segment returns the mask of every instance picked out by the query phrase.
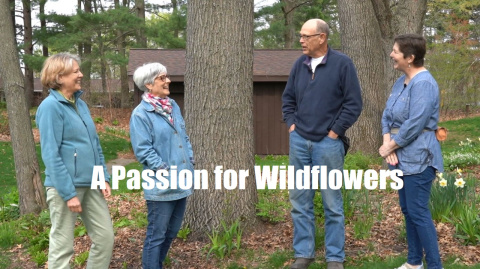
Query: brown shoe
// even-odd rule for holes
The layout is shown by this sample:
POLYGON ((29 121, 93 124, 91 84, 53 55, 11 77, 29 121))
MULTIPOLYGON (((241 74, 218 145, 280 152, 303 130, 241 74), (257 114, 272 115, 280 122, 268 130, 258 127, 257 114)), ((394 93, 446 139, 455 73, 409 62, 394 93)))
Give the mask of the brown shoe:
POLYGON ((314 259, 315 258, 296 258, 295 262, 291 264, 290 269, 307 269, 310 264, 313 263, 314 259))
POLYGON ((343 263, 339 262, 327 262, 327 269, 344 269, 343 263))

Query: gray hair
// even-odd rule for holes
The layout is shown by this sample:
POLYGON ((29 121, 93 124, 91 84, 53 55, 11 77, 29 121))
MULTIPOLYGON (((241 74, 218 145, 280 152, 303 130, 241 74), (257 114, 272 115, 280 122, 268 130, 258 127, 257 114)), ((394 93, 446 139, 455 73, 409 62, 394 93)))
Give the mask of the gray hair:
POLYGON ((156 77, 162 73, 167 73, 167 71, 166 67, 162 65, 163 64, 156 62, 152 62, 154 63, 147 63, 141 66, 136 69, 133 75, 133 79, 138 88, 143 91, 148 92, 148 88, 144 85, 149 84, 153 84, 156 77))
POLYGON ((316 26, 317 33, 325 33, 327 39, 329 36, 330 32, 328 24, 324 21, 319 19, 316 20, 317 24, 317 28, 316 26))

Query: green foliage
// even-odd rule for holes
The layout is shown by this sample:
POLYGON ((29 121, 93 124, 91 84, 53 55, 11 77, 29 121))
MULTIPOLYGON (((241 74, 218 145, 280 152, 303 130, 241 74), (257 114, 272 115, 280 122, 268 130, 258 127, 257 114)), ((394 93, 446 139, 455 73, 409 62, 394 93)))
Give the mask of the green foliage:
POLYGON ((172 13, 158 13, 150 17, 146 22, 146 34, 149 38, 155 48, 186 48, 186 34, 187 12, 187 6, 185 4, 180 6, 177 10, 173 10, 172 13))
POLYGON ((290 204, 288 198, 288 191, 284 190, 280 190, 258 190, 258 198, 259 200, 256 206, 257 212, 256 214, 263 220, 272 223, 276 223, 285 221, 285 212, 290 208, 290 204))
POLYGON ((460 141, 457 148, 453 151, 443 154, 444 160, 444 167, 450 170, 453 170, 457 168, 463 168, 469 166, 476 165, 480 165, 480 137, 476 141, 468 138, 464 141, 460 141))
POLYGON ((48 260, 48 255, 44 252, 46 251, 39 251, 37 252, 33 252, 35 253, 31 254, 33 260, 33 262, 34 260, 39 267, 45 264, 48 260))
MULTIPOLYGON (((119 136, 127 138, 131 136, 130 135, 126 130, 119 128, 107 126, 105 126, 105 131, 108 133, 112 134, 116 136, 119 136)), ((117 125, 120 124, 116 120, 112 122, 113 125, 117 125)))
POLYGON ((290 259, 291 255, 291 253, 284 251, 277 251, 275 252, 269 256, 263 268, 283 268, 284 264, 290 259))
POLYGON ((346 155, 345 159, 344 170, 365 170, 370 169, 374 166, 375 166, 379 167, 382 163, 382 158, 376 155, 371 155, 365 154, 361 152, 357 152, 353 153, 350 153, 346 155))
POLYGON ((289 164, 289 159, 288 155, 269 155, 261 157, 262 156, 256 155, 255 158, 255 165, 263 167, 264 166, 288 166, 289 164))
POLYGON ((466 103, 477 104, 480 100, 478 93, 478 87, 480 80, 478 71, 480 63, 476 60, 479 54, 479 49, 478 42, 480 35, 480 31, 477 25, 480 21, 479 13, 480 9, 480 0, 461 1, 453 0, 430 0, 428 3, 428 10, 426 14, 425 26, 429 47, 426 64, 431 73, 435 77, 441 91, 441 109, 445 112, 454 109, 465 108, 466 103))
POLYGON ((0 196, 0 223, 6 221, 14 220, 19 218, 20 216, 20 211, 18 205, 18 192, 16 188, 12 187, 8 188, 7 188, 6 192, 0 196))
POLYGON ((240 220, 236 220, 229 228, 224 221, 221 221, 222 231, 213 230, 211 234, 208 234, 211 243, 206 247, 210 249, 207 254, 207 260, 212 253, 222 260, 225 257, 230 256, 232 250, 235 249, 239 250, 241 243, 241 239, 243 231, 240 227, 240 220))
POLYGON ((480 241, 480 218, 478 209, 474 206, 463 204, 461 209, 456 217, 449 221, 455 226, 456 230, 456 236, 463 240, 464 244, 469 245, 477 245, 480 241))
POLYGON ((357 239, 365 239, 370 237, 370 232, 372 227, 374 223, 374 218, 372 212, 372 203, 369 196, 369 190, 363 189, 358 191, 360 200, 360 209, 358 213, 359 214, 355 214, 354 220, 354 237, 357 239))
POLYGON ((103 121, 104 121, 102 117, 95 117, 94 120, 95 123, 103 123, 103 121))
POLYGON ((100 133, 99 135, 103 152, 106 162, 117 158, 117 153, 122 152, 127 152, 131 150, 131 146, 130 142, 123 138, 122 138, 104 133, 100 133))
POLYGON ((76 227, 75 226, 74 232, 74 236, 77 237, 81 237, 87 235, 87 231, 85 226, 84 225, 80 225, 76 227))
POLYGON ((431 190, 429 205, 433 220, 438 221, 442 221, 459 216, 465 205, 470 205, 475 204, 475 180, 466 178, 465 180, 466 184, 462 189, 454 185, 457 178, 461 178, 457 174, 449 173, 443 173, 443 177, 446 182, 446 186, 441 186, 440 179, 434 180, 431 190))
POLYGON ((467 118, 456 120, 442 122, 441 126, 448 128, 448 139, 441 143, 442 148, 442 152, 444 156, 449 153, 457 151, 460 142, 465 141, 468 137, 475 141, 480 134, 480 117, 473 117, 471 118, 467 118))
MULTIPOLYGON (((264 6, 255 12, 255 20, 254 25, 255 29, 254 36, 254 44, 255 48, 264 49, 280 49, 285 47, 285 32, 289 30, 285 25, 285 16, 282 10, 284 6, 283 1, 278 1, 269 6, 264 6)), ((293 28, 296 34, 299 32, 304 22, 312 18, 319 18, 325 20, 331 26, 331 31, 329 39, 329 44, 335 48, 340 48, 340 38, 338 28, 337 30, 338 20, 336 6, 336 1, 332 0, 315 0, 313 1, 305 2, 295 7, 296 8, 288 13, 293 12, 293 28)), ((299 40, 295 37, 293 41, 293 48, 300 48, 299 40)))
POLYGON ((190 227, 189 229, 188 225, 186 225, 180 229, 177 235, 177 237, 183 240, 183 241, 187 241, 186 240, 188 236, 191 232, 190 227))
POLYGON ((16 234, 15 232, 16 228, 16 223, 12 222, 5 222, 0 224, 0 248, 7 249, 18 243, 20 243, 20 239, 16 234))
POLYGON ((75 256, 74 260, 74 264, 77 266, 81 266, 85 264, 86 264, 87 261, 89 256, 89 252, 87 251, 81 253, 76 256, 75 256))
POLYGON ((112 121, 112 125, 117 126, 119 125, 119 121, 116 119, 112 121))

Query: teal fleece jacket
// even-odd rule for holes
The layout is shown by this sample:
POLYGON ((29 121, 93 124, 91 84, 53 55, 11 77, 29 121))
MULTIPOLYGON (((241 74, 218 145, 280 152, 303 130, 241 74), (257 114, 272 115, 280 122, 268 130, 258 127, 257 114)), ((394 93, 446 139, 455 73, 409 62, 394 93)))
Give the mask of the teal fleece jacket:
POLYGON ((107 171, 103 154, 95 126, 86 103, 79 98, 83 92, 79 91, 74 94, 76 108, 71 104, 56 90, 50 88, 50 95, 39 105, 36 115, 36 123, 40 132, 40 141, 42 158, 45 164, 46 168, 45 172, 46 176, 44 185, 47 187, 54 187, 65 202, 77 195, 75 187, 91 187, 93 170, 94 166, 103 166, 105 179, 108 183, 110 177, 107 171))

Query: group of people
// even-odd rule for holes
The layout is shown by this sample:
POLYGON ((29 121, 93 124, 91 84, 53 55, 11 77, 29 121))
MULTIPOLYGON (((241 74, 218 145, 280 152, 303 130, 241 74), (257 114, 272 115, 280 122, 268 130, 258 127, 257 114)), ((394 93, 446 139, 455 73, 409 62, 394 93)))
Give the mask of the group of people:
MULTIPOLYGON (((97 133, 87 105, 82 99, 80 61, 77 56, 67 53, 59 53, 48 58, 43 65, 41 83, 50 89, 50 93, 37 110, 36 120, 40 133, 41 152, 46 168, 45 185, 52 226, 50 233, 48 261, 49 268, 61 269, 68 268, 73 253, 74 225, 79 214, 92 241, 86 268, 109 268, 114 244, 113 228, 106 200, 111 194, 107 169, 97 133), (107 181, 105 189, 91 189, 92 172, 95 165, 103 166, 107 181)), ((429 195, 436 171, 442 171, 443 164, 440 146, 435 136, 439 114, 439 91, 435 80, 423 65, 427 42, 422 36, 414 34, 396 36, 391 55, 394 68, 404 73, 395 83, 382 116, 383 145, 378 150, 391 169, 403 170, 404 188, 399 191, 399 199, 402 212, 405 216, 408 246, 407 262, 397 269, 422 269, 424 253, 428 269, 442 269, 436 232, 428 206, 429 195)), ((282 111, 288 129, 290 146, 289 160, 296 170, 305 166, 326 165, 328 170, 343 169, 345 150, 345 132, 357 121, 362 109, 361 89, 355 66, 350 58, 328 46, 329 27, 322 19, 311 19, 301 27, 300 38, 303 54, 293 65, 282 99, 282 111)), ((170 79, 166 67, 159 63, 148 63, 136 69, 133 76, 134 82, 144 93, 140 104, 133 110, 130 121, 130 136, 135 156, 145 169, 158 170, 169 170, 171 166, 177 166, 176 172, 185 169, 193 171, 195 163, 192 148, 179 107, 169 96, 170 79)), ((148 222, 142 257, 143 269, 161 269, 169 249, 181 226, 187 203, 187 197, 193 193, 191 189, 144 189, 148 222)), ((315 223, 313 201, 316 190, 294 189, 289 192, 294 227, 293 246, 295 259, 290 268, 295 269, 307 268, 315 259, 315 223)), ((345 260, 345 225, 341 190, 321 189, 325 218, 325 257, 328 269, 341 269, 345 260)))

